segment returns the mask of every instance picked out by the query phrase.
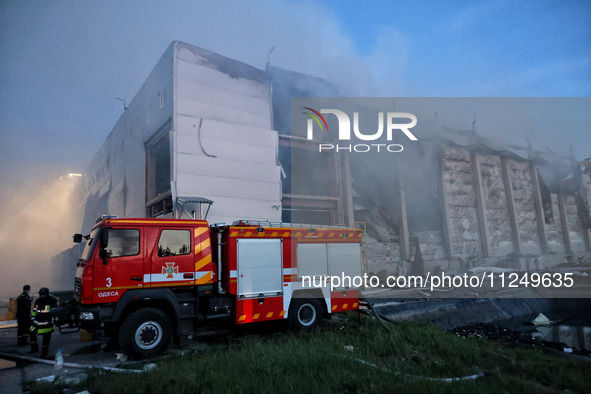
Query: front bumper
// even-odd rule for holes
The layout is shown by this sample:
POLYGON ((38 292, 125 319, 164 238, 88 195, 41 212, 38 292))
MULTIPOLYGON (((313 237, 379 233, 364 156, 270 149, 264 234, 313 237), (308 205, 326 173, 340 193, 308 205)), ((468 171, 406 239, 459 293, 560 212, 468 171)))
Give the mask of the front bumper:
POLYGON ((109 321, 115 307, 108 305, 84 305, 77 302, 73 301, 60 307, 55 310, 54 318, 55 324, 59 327, 66 325, 71 328, 75 326, 89 331, 93 331, 103 329, 107 321, 109 321))
POLYGON ((78 315, 81 328, 91 331, 97 330, 105 328, 105 325, 112 322, 111 318, 114 310, 114 306, 108 305, 90 305, 88 306, 79 304, 79 313, 78 315))

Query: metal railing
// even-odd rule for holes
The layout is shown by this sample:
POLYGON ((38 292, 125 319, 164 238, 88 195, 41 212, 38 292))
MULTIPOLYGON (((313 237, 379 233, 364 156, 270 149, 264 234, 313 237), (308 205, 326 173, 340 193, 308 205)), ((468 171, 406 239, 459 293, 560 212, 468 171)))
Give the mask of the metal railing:
POLYGON ((344 225, 331 225, 309 224, 288 223, 284 222, 263 221, 253 220, 239 220, 232 223, 232 226, 256 226, 265 228, 269 227, 278 228, 323 228, 346 229, 351 228, 344 225))

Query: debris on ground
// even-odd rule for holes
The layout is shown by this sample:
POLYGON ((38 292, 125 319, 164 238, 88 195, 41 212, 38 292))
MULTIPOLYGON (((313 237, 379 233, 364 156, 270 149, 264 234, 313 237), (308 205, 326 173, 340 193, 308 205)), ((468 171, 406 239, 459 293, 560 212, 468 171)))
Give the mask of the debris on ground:
POLYGON ((54 382, 56 377, 54 376, 56 375, 50 375, 48 376, 47 376, 39 378, 36 379, 37 382, 54 382))
POLYGON ((537 317, 531 322, 534 326, 539 326, 543 325, 544 326, 549 325, 552 323, 551 322, 543 313, 539 313, 537 317))
POLYGON ((523 345, 551 349, 583 356, 591 357, 591 351, 568 346, 567 344, 548 341, 541 339, 530 333, 523 333, 513 329, 484 323, 478 323, 456 328, 452 330, 458 337, 478 337, 498 342, 509 345, 523 345), (570 351, 564 350, 569 348, 570 351))
POLYGON ((128 357, 123 353, 115 353, 116 357, 116 361, 117 360, 124 362, 128 360, 128 357))

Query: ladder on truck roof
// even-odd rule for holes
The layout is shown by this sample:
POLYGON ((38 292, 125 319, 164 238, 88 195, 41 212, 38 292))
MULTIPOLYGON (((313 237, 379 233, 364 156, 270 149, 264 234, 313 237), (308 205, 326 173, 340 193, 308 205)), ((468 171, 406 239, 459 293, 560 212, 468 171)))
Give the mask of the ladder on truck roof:
POLYGON ((288 223, 284 222, 263 221, 253 220, 239 220, 232 223, 232 226, 241 227, 261 227, 265 228, 269 227, 278 228, 325 228, 346 229, 351 228, 345 225, 331 225, 309 224, 288 223))
POLYGON ((192 219, 197 220, 206 220, 208 214, 212 204, 213 204, 213 201, 202 197, 186 197, 176 196, 176 205, 174 213, 176 219, 182 219, 183 212, 192 219), (189 212, 186 206, 188 205, 192 205, 194 204, 199 204, 199 211, 194 209, 189 212), (204 215, 203 211, 203 204, 207 204, 207 208, 204 215), (199 214, 197 218, 197 213, 199 214))

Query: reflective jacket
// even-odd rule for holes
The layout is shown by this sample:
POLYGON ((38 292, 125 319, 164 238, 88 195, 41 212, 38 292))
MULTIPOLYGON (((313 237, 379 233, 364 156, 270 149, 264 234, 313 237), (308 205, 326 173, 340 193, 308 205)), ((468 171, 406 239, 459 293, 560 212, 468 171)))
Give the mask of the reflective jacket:
POLYGON ((54 331, 51 310, 57 307, 57 302, 55 298, 50 296, 39 297, 35 303, 33 311, 31 315, 32 319, 32 323, 31 330, 37 330, 37 333, 40 334, 50 333, 54 331))

